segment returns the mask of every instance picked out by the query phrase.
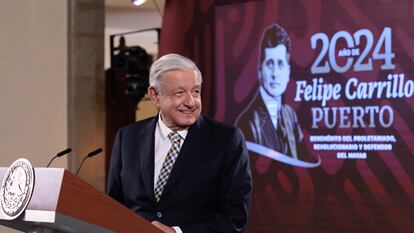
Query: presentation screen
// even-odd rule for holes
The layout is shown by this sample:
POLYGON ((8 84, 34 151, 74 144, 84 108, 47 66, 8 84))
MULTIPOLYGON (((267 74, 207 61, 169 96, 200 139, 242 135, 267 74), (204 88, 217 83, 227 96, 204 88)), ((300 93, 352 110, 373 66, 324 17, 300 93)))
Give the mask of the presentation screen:
POLYGON ((279 1, 271 0, 217 5, 215 9, 215 55, 216 67, 215 94, 216 118, 239 127, 244 133, 249 153, 253 178, 253 192, 247 232, 412 232, 414 228, 414 80, 414 3, 410 1, 377 0, 373 1, 324 0, 316 1, 279 1))

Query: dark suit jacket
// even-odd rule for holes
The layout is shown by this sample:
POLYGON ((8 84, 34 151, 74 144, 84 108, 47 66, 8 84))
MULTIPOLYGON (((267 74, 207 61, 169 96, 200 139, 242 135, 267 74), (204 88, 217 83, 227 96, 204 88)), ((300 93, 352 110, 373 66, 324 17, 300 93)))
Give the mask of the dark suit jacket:
POLYGON ((242 133, 239 129, 200 116, 196 123, 190 127, 159 202, 157 203, 154 196, 154 135, 158 117, 151 118, 126 126, 118 131, 113 148, 108 181, 108 194, 121 203, 149 221, 156 220, 170 226, 179 226, 184 233, 225 232, 242 232, 246 224, 252 187, 248 154, 242 133))

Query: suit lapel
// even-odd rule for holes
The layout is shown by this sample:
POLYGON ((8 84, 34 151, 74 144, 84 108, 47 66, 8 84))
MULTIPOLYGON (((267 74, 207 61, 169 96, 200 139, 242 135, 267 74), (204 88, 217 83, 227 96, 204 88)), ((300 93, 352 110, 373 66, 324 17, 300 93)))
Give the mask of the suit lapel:
POLYGON ((154 192, 154 142, 154 137, 155 129, 158 117, 155 117, 148 123, 147 127, 144 127, 144 131, 140 138, 138 143, 141 167, 141 171, 145 187, 147 192, 151 198, 155 201, 154 192))
POLYGON ((207 140, 209 134, 208 129, 204 120, 201 115, 193 126, 191 126, 189 130, 185 140, 181 148, 178 156, 165 187, 161 197, 165 196, 178 180, 192 164, 196 163, 197 155, 198 154, 202 144, 207 140))

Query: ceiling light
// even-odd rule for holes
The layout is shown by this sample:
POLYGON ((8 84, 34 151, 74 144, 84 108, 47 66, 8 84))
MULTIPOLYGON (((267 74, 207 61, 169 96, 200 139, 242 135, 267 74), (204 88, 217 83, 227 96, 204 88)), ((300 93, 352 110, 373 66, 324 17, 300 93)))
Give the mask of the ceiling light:
POLYGON ((132 3, 137 6, 141 5, 147 1, 148 0, 131 0, 131 4, 132 3))

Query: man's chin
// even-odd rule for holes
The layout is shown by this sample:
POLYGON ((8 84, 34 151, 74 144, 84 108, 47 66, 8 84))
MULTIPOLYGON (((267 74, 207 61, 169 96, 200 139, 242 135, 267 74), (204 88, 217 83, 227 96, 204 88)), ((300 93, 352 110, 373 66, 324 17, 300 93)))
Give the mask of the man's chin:
POLYGON ((283 92, 282 93, 278 92, 269 92, 269 95, 274 98, 276 98, 282 96, 283 92))
POLYGON ((197 119, 193 116, 191 117, 182 117, 176 121, 177 125, 179 125, 180 128, 187 128, 194 124, 196 120, 197 119))
POLYGON ((186 119, 181 121, 182 125, 188 127, 194 124, 196 120, 195 118, 190 118, 192 119, 186 119))

